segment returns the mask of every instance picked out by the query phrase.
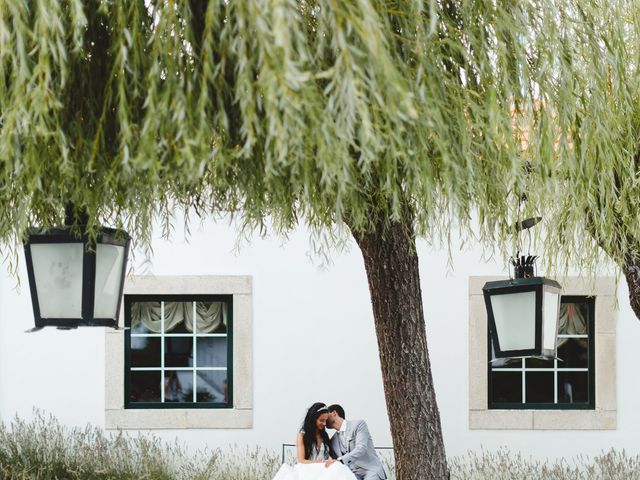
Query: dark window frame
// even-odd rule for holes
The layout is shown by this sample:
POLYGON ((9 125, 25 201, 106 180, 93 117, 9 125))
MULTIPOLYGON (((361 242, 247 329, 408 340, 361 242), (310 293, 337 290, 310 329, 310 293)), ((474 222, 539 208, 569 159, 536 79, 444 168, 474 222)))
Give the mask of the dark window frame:
MULTIPOLYGON (((233 373, 233 295, 205 295, 191 294, 187 295, 138 294, 124 296, 125 345, 124 380, 124 409, 232 409, 234 388, 233 373), (130 402, 131 344, 131 308, 133 303, 140 302, 162 302, 225 302, 227 310, 227 402, 130 402)), ((163 388, 164 382, 162 378, 160 388, 163 388)), ((164 334, 161 338, 165 340, 164 334)))
MULTIPOLYGON (((488 347, 487 353, 488 365, 487 374, 488 378, 487 401, 489 410, 522 410, 526 409, 545 410, 595 410, 595 381, 596 375, 595 368, 595 305, 596 297, 583 295, 563 295, 561 298, 561 303, 587 303, 588 319, 588 385, 589 401, 582 403, 545 403, 523 402, 492 402, 492 367, 490 361, 492 354, 491 333, 487 327, 488 347)), ((526 365, 523 370, 528 371, 526 365)))

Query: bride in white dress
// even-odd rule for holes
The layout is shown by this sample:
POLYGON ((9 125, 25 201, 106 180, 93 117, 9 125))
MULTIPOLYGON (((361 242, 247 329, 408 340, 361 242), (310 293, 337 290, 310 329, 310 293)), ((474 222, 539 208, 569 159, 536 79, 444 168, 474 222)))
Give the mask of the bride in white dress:
POLYGON ((336 454, 331 449, 328 435, 325 428, 329 415, 327 406, 323 403, 314 403, 309 409, 305 417, 303 427, 296 437, 297 464, 293 467, 283 463, 273 480, 358 480, 348 467, 335 460, 336 454))

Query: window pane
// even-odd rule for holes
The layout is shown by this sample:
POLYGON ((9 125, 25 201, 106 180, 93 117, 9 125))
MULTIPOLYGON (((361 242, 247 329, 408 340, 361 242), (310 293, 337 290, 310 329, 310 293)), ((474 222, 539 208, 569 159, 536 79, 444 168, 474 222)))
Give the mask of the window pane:
POLYGON ((125 295, 126 324, 131 327, 125 334, 127 348, 126 355, 126 383, 127 395, 125 406, 138 407, 147 403, 164 403, 166 408, 179 407, 193 408, 195 402, 217 404, 211 408, 225 405, 232 394, 227 392, 227 381, 231 382, 232 366, 228 361, 229 348, 226 323, 230 318, 231 296, 219 297, 214 301, 207 296, 156 296, 140 297, 134 301, 125 295))
POLYGON ((197 367, 227 367, 227 337, 219 338, 205 338, 197 338, 197 367))
POLYGON ((558 348, 558 358, 564 361, 558 361, 558 369, 567 368, 588 368, 588 339, 580 339, 570 338, 568 339, 561 339, 566 341, 558 348))
POLYGON ((134 302, 131 306, 131 316, 130 325, 132 334, 159 333, 161 332, 161 318, 160 314, 161 310, 160 301, 154 302, 134 302))
POLYGON ((589 311, 587 302, 561 302, 558 330, 560 334, 589 334, 588 328, 589 324, 588 320, 589 316, 589 311))
POLYGON ((526 372, 526 403, 554 403, 554 377, 553 372, 526 372))
POLYGON ((132 367, 161 367, 160 354, 161 350, 160 345, 160 338, 154 337, 132 337, 131 342, 130 359, 132 367))
POLYGON ((165 326, 165 333, 191 333, 191 329, 186 326, 192 324, 193 312, 193 302, 177 302, 165 301, 164 304, 165 326))
POLYGON ((492 402, 509 403, 522 403, 522 374, 519 372, 501 372, 492 372, 492 402))
POLYGON ((589 403, 588 384, 588 374, 585 372, 558 372, 558 403, 589 403))
MULTIPOLYGON (((579 404, 579 408, 588 407, 593 400, 590 396, 590 386, 593 379, 593 372, 589 372, 590 362, 590 351, 593 347, 592 327, 594 302, 592 298, 575 296, 562 298, 559 325, 559 334, 570 336, 557 338, 557 350, 558 360, 533 358, 521 359, 501 359, 489 363, 491 381, 489 395, 490 403, 510 403, 537 404, 531 408, 553 408, 556 404, 561 408, 570 404, 579 404), (522 365, 525 369, 524 376, 525 392, 522 400, 522 372, 504 372, 508 368, 518 368, 522 365), (580 372, 568 372, 567 369, 585 369, 580 372), (571 338, 575 336, 591 336, 588 338, 571 338), (557 367, 557 374, 553 371, 557 367)), ((489 357, 493 360, 492 344, 489 357)))
POLYGON ((193 341, 192 337, 165 337, 165 367, 187 367, 192 366, 191 352, 193 341))
MULTIPOLYGON (((220 323, 216 329, 209 333, 227 333, 227 326, 221 323, 220 323)), ((227 308, 226 303, 224 307, 225 308, 227 308)))
POLYGON ((169 328, 166 333, 188 333, 188 334, 192 333, 190 329, 187 328, 184 321, 180 321, 179 323, 173 324, 168 326, 169 328))
POLYGON ((196 321, 197 333, 222 333, 226 332, 226 327, 224 323, 226 320, 226 314, 227 304, 224 302, 196 302, 196 321))
POLYGON ((548 368, 553 369, 554 365, 554 360, 552 359, 530 358, 527 358, 525 361, 526 368, 548 368))
POLYGON ((161 383, 160 378, 160 372, 142 372, 130 371, 129 400, 132 402, 161 402, 161 394, 160 387, 161 383))
POLYGON ((197 394, 197 402, 214 402, 227 403, 227 371, 199 371, 196 378, 197 394))
POLYGON ((490 369, 513 368, 522 368, 522 358, 497 358, 493 357, 490 363, 490 369))
POLYGON ((165 379, 164 383, 165 395, 165 402, 173 403, 176 402, 184 403, 193 401, 191 395, 193 379, 193 371, 165 371, 165 379))

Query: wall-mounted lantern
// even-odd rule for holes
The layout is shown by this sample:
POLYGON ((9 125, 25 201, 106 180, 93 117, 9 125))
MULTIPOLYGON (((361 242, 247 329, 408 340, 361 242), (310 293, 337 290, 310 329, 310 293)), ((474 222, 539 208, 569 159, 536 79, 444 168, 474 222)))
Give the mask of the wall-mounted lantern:
MULTIPOLYGON (((512 259, 515 277, 508 280, 488 282, 484 285, 483 290, 489 325, 496 358, 519 357, 539 357, 554 358, 556 354, 556 344, 559 314, 561 285, 556 281, 534 275, 535 256, 517 256, 517 260, 512 259)), ((531 224, 520 228, 528 228, 537 222, 535 218, 523 221, 521 225, 531 224)))
POLYGON ((94 242, 79 226, 80 236, 74 235, 70 227, 72 219, 69 208, 65 227, 43 230, 31 229, 24 247, 36 329, 48 326, 55 326, 63 329, 81 326, 104 326, 117 328, 128 254, 130 243, 130 236, 124 231, 102 227, 98 232, 94 242))

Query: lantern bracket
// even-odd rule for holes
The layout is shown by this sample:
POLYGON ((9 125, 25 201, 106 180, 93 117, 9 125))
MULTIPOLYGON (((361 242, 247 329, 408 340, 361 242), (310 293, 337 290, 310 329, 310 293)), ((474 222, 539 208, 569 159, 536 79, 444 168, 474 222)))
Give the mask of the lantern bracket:
POLYGON ((33 327, 33 328, 26 330, 25 329, 25 333, 33 333, 41 331, 44 327, 33 327))

